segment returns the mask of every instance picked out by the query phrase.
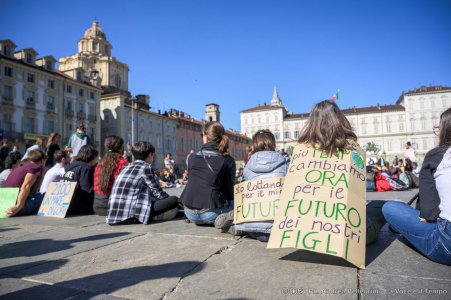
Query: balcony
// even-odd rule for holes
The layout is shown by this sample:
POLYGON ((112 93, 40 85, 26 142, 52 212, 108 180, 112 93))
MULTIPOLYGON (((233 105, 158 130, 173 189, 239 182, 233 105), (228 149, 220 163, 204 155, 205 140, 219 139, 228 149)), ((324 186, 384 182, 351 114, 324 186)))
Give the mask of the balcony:
POLYGON ((88 120, 91 121, 96 122, 96 115, 89 114, 88 116, 88 120))
POLYGON ((2 105, 12 106, 14 105, 13 100, 13 98, 11 97, 3 96, 2 99, 2 105))
POLYGON ((35 108, 35 103, 34 98, 27 98, 26 101, 26 107, 29 108, 35 108))
POLYGON ((79 111, 78 113, 77 111, 77 119, 83 120, 86 119, 86 115, 83 111, 79 111))
POLYGON ((65 115, 68 117, 72 118, 74 115, 74 111, 70 109, 66 109, 65 111, 65 115))
POLYGON ((52 104, 48 103, 46 107, 46 110, 51 113, 54 113, 55 109, 55 108, 54 104, 52 104))

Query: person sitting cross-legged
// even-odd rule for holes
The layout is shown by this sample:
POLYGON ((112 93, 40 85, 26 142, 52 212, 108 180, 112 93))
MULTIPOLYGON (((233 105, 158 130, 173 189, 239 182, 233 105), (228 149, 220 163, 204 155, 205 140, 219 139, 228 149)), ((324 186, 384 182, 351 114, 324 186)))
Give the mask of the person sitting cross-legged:
POLYGON ((139 222, 144 224, 148 224, 152 220, 156 221, 161 220, 168 220, 174 218, 178 211, 177 207, 178 201, 178 197, 174 196, 169 196, 161 187, 159 183, 159 179, 152 169, 151 165, 154 159, 155 148, 151 143, 144 141, 139 141, 133 145, 132 151, 135 161, 123 168, 115 179, 108 203, 108 214, 106 219, 106 223, 111 225, 120 224, 126 224, 139 222))

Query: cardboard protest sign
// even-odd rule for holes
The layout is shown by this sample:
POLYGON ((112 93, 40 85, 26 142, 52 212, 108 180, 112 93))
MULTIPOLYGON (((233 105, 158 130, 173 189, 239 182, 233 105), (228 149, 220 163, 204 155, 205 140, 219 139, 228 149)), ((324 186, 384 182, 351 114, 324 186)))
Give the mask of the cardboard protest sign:
POLYGON ((272 178, 268 178, 243 182, 234 186, 234 224, 253 221, 258 221, 273 220, 279 204, 279 198, 283 185, 284 177, 276 177, 272 178))
POLYGON ((77 182, 53 182, 49 184, 49 185, 44 198, 39 209, 38 216, 47 216, 51 217, 64 218, 66 214, 73 196, 74 192, 77 182))
POLYGON ((356 143, 352 143, 353 150, 344 153, 340 151, 337 156, 328 154, 303 143, 294 147, 292 159, 285 180, 281 195, 278 209, 267 248, 297 248, 341 257, 360 268, 365 268, 366 222, 366 190, 365 153, 356 143))
POLYGON ((19 188, 0 188, 0 218, 7 218, 6 212, 9 207, 16 205, 17 198, 19 193, 19 188))

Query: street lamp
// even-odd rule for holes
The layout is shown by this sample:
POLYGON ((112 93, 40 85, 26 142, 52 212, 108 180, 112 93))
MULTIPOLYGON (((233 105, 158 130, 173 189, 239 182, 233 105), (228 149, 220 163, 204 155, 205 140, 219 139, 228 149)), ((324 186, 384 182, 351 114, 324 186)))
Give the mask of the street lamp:
POLYGON ((133 95, 131 95, 131 101, 132 111, 131 109, 132 115, 132 138, 131 136, 132 140, 132 147, 134 144, 134 108, 133 95))

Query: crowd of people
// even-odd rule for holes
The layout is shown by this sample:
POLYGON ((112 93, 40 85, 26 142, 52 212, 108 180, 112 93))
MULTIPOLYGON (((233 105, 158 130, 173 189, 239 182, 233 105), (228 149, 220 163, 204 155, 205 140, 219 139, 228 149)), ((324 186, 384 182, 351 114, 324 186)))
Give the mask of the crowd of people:
MULTIPOLYGON (((187 169, 180 180, 174 176, 176 165, 169 152, 164 159, 165 168, 158 175, 152 167, 155 157, 155 148, 150 142, 140 141, 131 146, 133 161, 129 162, 124 156, 124 142, 121 137, 109 136, 104 141, 104 154, 99 161, 98 153, 84 133, 84 127, 81 123, 63 151, 58 146, 60 141, 58 134, 52 134, 49 140, 39 139, 34 147, 28 148, 22 162, 7 140, 0 152, 4 170, 0 175, 4 187, 19 187, 20 191, 16 204, 7 210, 7 216, 36 214, 50 182, 60 180, 78 183, 67 214, 97 214, 106 217, 106 223, 112 225, 136 223, 148 224, 153 221, 173 219, 182 208, 187 221, 199 225, 212 225, 223 232, 238 235, 245 235, 264 242, 268 240, 273 225, 273 221, 233 223, 234 194, 233 189, 237 174, 235 159, 228 153, 229 141, 223 126, 218 122, 209 122, 204 125, 201 133, 203 144, 200 149, 191 152, 186 160, 187 169), (169 196, 162 186, 168 187, 175 184, 186 184, 180 198, 169 196)), ((369 167, 374 176, 376 189, 380 180, 393 180, 399 184, 407 177, 408 186, 417 185, 416 177, 421 182, 419 210, 398 202, 375 202, 381 205, 367 210, 367 244, 376 241, 379 229, 386 223, 384 216, 393 228, 404 236, 425 256, 440 263, 451 265, 451 192, 449 184, 451 180, 451 108, 441 114, 439 129, 439 146, 428 152, 420 172, 413 158, 415 154, 410 143, 406 143, 406 158, 391 165, 381 159, 369 167)), ((297 142, 311 145, 330 154, 350 150, 351 142, 358 140, 348 120, 333 101, 325 100, 313 106, 306 127, 297 142)), ((275 137, 270 130, 259 130, 253 136, 244 168, 237 172, 241 181, 286 176, 290 158, 284 151, 276 151, 275 137)))

